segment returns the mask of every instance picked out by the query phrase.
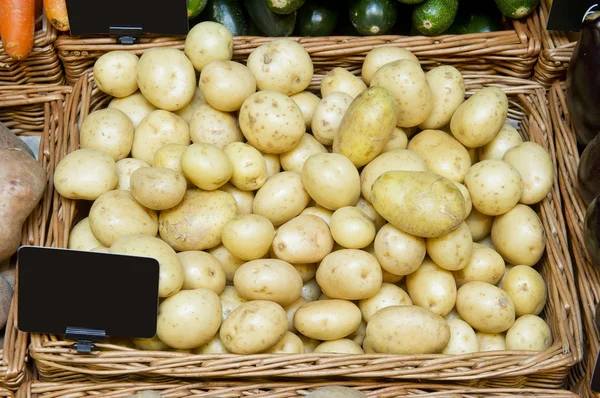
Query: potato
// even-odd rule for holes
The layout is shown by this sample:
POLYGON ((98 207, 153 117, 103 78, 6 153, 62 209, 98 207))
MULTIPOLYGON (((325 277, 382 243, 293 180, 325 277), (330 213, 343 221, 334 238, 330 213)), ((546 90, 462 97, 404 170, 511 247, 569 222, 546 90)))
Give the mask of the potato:
POLYGON ((330 210, 318 205, 315 206, 309 207, 308 207, 303 210, 300 214, 301 215, 313 215, 319 217, 329 226, 330 226, 331 216, 332 218, 333 213, 334 212, 330 210))
POLYGON ((284 335, 282 339, 273 346, 268 349, 264 351, 264 353, 273 354, 304 354, 304 345, 302 341, 298 336, 291 332, 287 331, 284 335))
POLYGON ((302 173, 302 181, 308 193, 318 204, 327 209, 332 210, 336 210, 342 207, 355 205, 360 196, 360 177, 354 165, 345 157, 341 155, 333 153, 320 153, 312 155, 306 160, 302 173))
POLYGON ((431 238, 426 240, 427 252, 433 261, 441 267, 449 271, 457 271, 467 267, 470 262, 473 249, 473 242, 471 233, 467 224, 463 222, 458 229, 438 238, 431 238))
POLYGON ((137 338, 131 339, 136 348, 141 350, 154 351, 166 351, 170 348, 156 336, 152 338, 137 338))
POLYGON ((462 194, 465 201, 465 214, 470 215, 472 210, 472 200, 469 192, 467 188, 462 184, 458 182, 454 182, 454 184, 458 187, 462 194))
POLYGON ((111 51, 98 58, 94 64, 93 71, 94 80, 99 89, 103 92, 111 96, 119 98, 126 97, 134 93, 138 90, 137 73, 137 67, 139 59, 136 55, 128 51, 111 51))
POLYGON ((91 230, 90 226, 89 217, 86 217, 75 225, 71 231, 69 235, 68 245, 67 248, 73 250, 89 251, 95 248, 99 247, 103 247, 102 243, 96 239, 91 230))
POLYGON ((381 268, 375 257, 368 253, 360 250, 350 249, 343 249, 332 253, 325 257, 317 269, 316 279, 323 292, 328 296, 335 299, 358 300, 365 299, 373 296, 380 290, 382 283, 382 273, 381 268))
POLYGON ((225 347, 220 340, 219 334, 216 334, 211 340, 198 348, 194 349, 193 353, 197 355, 223 354, 228 354, 229 352, 225 347))
POLYGON ((90 113, 84 120, 81 126, 80 133, 80 148, 85 149, 94 149, 102 151, 112 157, 116 162, 128 156, 132 148, 134 136, 134 129, 133 124, 127 115, 117 109, 111 108, 107 108, 90 113))
POLYGON ((304 164, 311 155, 318 153, 328 153, 327 149, 318 141, 311 134, 305 133, 297 146, 289 151, 279 155, 282 168, 287 171, 291 171, 302 174, 304 164))
POLYGON ((65 198, 72 199, 94 200, 109 191, 115 188, 119 179, 116 163, 112 157, 98 150, 92 149, 79 149, 68 154, 63 158, 59 162, 54 173, 54 185, 58 193, 65 198))
POLYGON ((361 346, 363 344, 366 333, 366 322, 362 321, 361 322, 357 330, 353 333, 347 337, 349 339, 353 341, 357 344, 361 346))
POLYGON ((430 114, 433 108, 433 94, 425 75, 419 63, 409 60, 403 59, 386 64, 377 70, 370 83, 370 87, 380 86, 384 87, 395 96, 398 114, 397 127, 411 127, 416 126, 424 122, 430 114))
POLYGON ((149 164, 141 160, 130 158, 126 158, 120 160, 116 163, 118 175, 118 182, 115 188, 117 190, 130 190, 131 186, 131 175, 138 169, 144 167, 150 167, 149 164))
POLYGON ((231 112, 239 110, 246 99, 251 95, 256 92, 256 81, 251 71, 245 66, 237 62, 226 60, 214 60, 206 64, 202 70, 199 80, 199 87, 205 97, 207 103, 211 105, 215 109, 226 112, 231 112))
POLYGON ((500 333, 509 329, 513 324, 515 320, 515 308, 511 298, 507 293, 495 286, 485 282, 473 281, 465 284, 459 288, 456 301, 456 308, 462 319, 466 321, 470 326, 479 331, 489 333, 500 333))
POLYGON ((261 352, 271 347, 281 340, 287 331, 287 320, 285 310, 278 304, 271 301, 255 300, 240 304, 225 320, 222 325, 220 331, 220 339, 229 352, 236 354, 253 354, 261 352))
POLYGON ((223 151, 228 158, 232 168, 231 183, 238 188, 244 190, 251 191, 259 189, 267 181, 267 167, 265 159, 259 151, 247 144, 239 142, 235 142, 227 145, 223 151))
POLYGON ((306 206, 310 200, 310 196, 306 191, 302 183, 302 178, 299 174, 292 172, 281 172, 268 180, 256 193, 253 204, 253 213, 264 216, 272 222, 274 226, 279 226, 297 216, 306 206))
POLYGON ((306 398, 363 398, 368 397, 364 393, 355 389, 349 387, 337 386, 326 386, 318 388, 306 395, 306 398))
POLYGON ((277 174, 281 171, 281 167, 279 157, 279 155, 275 154, 268 154, 262 153, 263 156, 265 160, 267 167, 267 179, 271 178, 277 174))
POLYGON ((478 148, 479 160, 502 160, 505 153, 510 149, 522 143, 523 141, 517 130, 506 122, 496 136, 489 143, 482 147, 478 148))
POLYGON ((519 204, 508 212, 495 218, 492 227, 491 235, 492 241, 498 252, 507 262, 516 265, 522 265, 533 266, 540 260, 544 252, 546 243, 545 232, 541 221, 535 211, 526 205, 519 204))
POLYGON ((286 95, 292 95, 300 92, 306 89, 309 85, 312 79, 313 73, 313 64, 309 54, 302 45, 294 41, 287 39, 279 38, 271 41, 256 48, 248 57, 247 62, 247 66, 252 72, 256 78, 258 90, 271 90, 280 92, 286 95))
MULTIPOLYGON (((277 258, 293 264, 312 263, 317 263, 324 259, 331 251, 333 247, 333 238, 326 223, 319 217, 312 215, 300 215, 280 226, 272 242, 273 251, 277 258)), ((256 237, 251 242, 255 244, 256 237)))
POLYGON ((254 214, 238 215, 226 223, 223 229, 222 236, 222 240, 223 244, 229 253, 237 258, 247 261, 259 259, 268 254, 275 232, 273 225, 268 219, 262 216, 254 214))
POLYGON ((233 115, 225 112, 219 111, 206 104, 200 104, 196 109, 190 121, 189 129, 192 142, 197 143, 205 143, 214 145, 222 149, 227 145, 233 142, 242 142, 244 137, 233 115))
POLYGON ((404 171, 388 171, 378 177, 372 186, 371 201, 376 210, 389 222, 405 233, 426 238, 434 238, 446 235, 459 227, 466 217, 464 199, 458 188, 449 180, 430 172, 404 171))
POLYGON ((364 354, 364 352, 360 345, 350 339, 337 339, 339 340, 327 341, 322 343, 315 348, 314 353, 327 353, 350 354, 364 354))
POLYGON ((301 334, 298 334, 299 337, 303 343, 304 347, 304 353, 310 353, 314 352, 314 350, 321 342, 321 341, 313 339, 312 339, 301 334))
POLYGON ((487 215, 495 216, 503 214, 510 210, 519 202, 524 188, 524 184, 518 171, 507 163, 499 160, 484 160, 472 166, 465 178, 465 185, 469 191, 472 201, 474 207, 480 212, 487 215))
POLYGON ((194 95, 190 103, 189 103, 184 107, 174 112, 176 114, 182 118, 186 123, 190 123, 195 112, 198 107, 203 104, 207 103, 203 93, 198 86, 195 89, 194 95))
POLYGON ((134 129, 136 129, 141 121, 151 112, 158 109, 146 99, 140 91, 136 91, 136 92, 126 97, 120 98, 115 98, 110 101, 108 108, 113 109, 118 109, 127 115, 133 123, 134 129))
POLYGON ((254 191, 245 191, 241 190, 233 185, 229 182, 219 188, 220 190, 228 193, 233 196, 236 201, 238 209, 238 215, 251 214, 253 205, 254 197, 254 191))
POLYGON ((290 97, 299 107, 301 109, 305 122, 307 131, 310 129, 315 108, 321 99, 314 94, 308 91, 304 91, 290 96, 290 97))
POLYGON ((426 73, 425 77, 431 89, 432 97, 432 109, 426 120, 422 122, 419 126, 422 130, 433 129, 438 129, 449 124, 453 115, 456 110, 465 100, 465 88, 462 74, 455 68, 449 65, 443 65, 435 68, 426 73))
POLYGON ((413 305, 412 301, 410 297, 406 292, 396 285, 389 283, 383 283, 379 291, 374 295, 366 299, 360 300, 358 304, 362 314, 364 321, 368 323, 373 316, 379 311, 384 308, 392 306, 413 305))
POLYGON ((372 243, 375 237, 376 232, 374 223, 368 218, 364 212, 357 208, 352 206, 346 206, 335 211, 332 216, 330 225, 331 231, 331 235, 336 242, 342 246, 349 249, 360 249, 365 247, 372 243))
POLYGON ((383 65, 396 61, 404 59, 419 63, 417 57, 408 50, 391 46, 381 46, 373 49, 367 54, 363 63, 361 73, 363 79, 366 84, 370 84, 373 76, 383 65))
POLYGON ((340 92, 348 94, 353 98, 357 96, 363 91, 368 88, 361 78, 355 76, 344 68, 336 67, 328 72, 323 78, 320 88, 322 98, 323 98, 332 93, 336 92, 340 92))
POLYGON ((451 136, 444 132, 439 130, 424 130, 412 138, 408 146, 409 150, 421 156, 424 160, 428 170, 448 179, 457 182, 463 182, 465 176, 471 167, 471 159, 465 147, 459 142, 451 136))
POLYGON ((455 306, 455 308, 451 309, 453 310, 445 316, 444 317, 445 320, 447 321, 453 319, 462 319, 458 313, 455 306))
POLYGON ((309 281, 315 277, 318 264, 292 264, 294 267, 299 273, 304 283, 309 281))
POLYGON ((191 349, 201 346, 211 340, 218 330, 221 324, 221 303, 217 294, 211 290, 206 289, 183 290, 173 296, 166 299, 160 304, 157 325, 157 334, 161 341, 165 342, 168 346, 179 349, 191 349))
POLYGON ((518 265, 507 272, 502 284, 502 289, 507 292, 513 301, 515 306, 515 312, 517 317, 530 314, 539 315, 545 306, 547 299, 547 290, 545 281, 539 273, 534 269, 528 266, 518 265))
POLYGON ((209 21, 205 21, 195 25, 189 32, 186 38, 184 50, 196 70, 201 71, 210 62, 214 60, 231 60, 233 53, 233 37, 229 30, 224 26, 218 23, 209 21))
POLYGON ((221 149, 215 145, 203 143, 194 143, 187 148, 184 152, 181 159, 182 169, 186 177, 196 186, 204 190, 209 191, 217 189, 229 181, 233 173, 233 167, 226 153, 221 149))
POLYGON ((221 191, 203 191, 194 189, 187 191, 181 203, 175 207, 161 212, 159 220, 159 227, 160 237, 177 251, 202 250, 212 248, 221 243, 221 236, 225 224, 237 215, 237 205, 233 196, 221 191))
POLYGON ((508 150, 503 157, 503 161, 514 167, 521 175, 524 185, 523 193, 520 199, 520 203, 531 205, 541 202, 548 194, 551 190, 554 182, 554 173, 555 169, 549 154, 542 146, 533 142, 524 142, 508 150))
POLYGON ((407 135, 404 129, 396 127, 390 139, 387 143, 382 152, 383 153, 391 151, 397 149, 406 149, 408 144, 408 140, 407 135))
POLYGON ((182 288, 185 277, 184 269, 175 251, 167 244, 161 240, 153 236, 143 235, 130 235, 119 237, 110 247, 111 253, 155 258, 159 263, 160 268, 158 293, 160 297, 168 297, 172 296, 182 288))
POLYGON ((109 191, 98 198, 93 204, 89 213, 90 227, 94 235, 104 246, 109 247, 120 237, 124 236, 141 234, 153 237, 157 235, 158 229, 158 218, 156 212, 145 208, 137 202, 129 191, 109 191))
POLYGON ((524 315, 516 320, 511 328, 506 332, 506 350, 513 350, 544 351, 551 347, 553 342, 552 333, 548 324, 542 319, 535 315, 524 315))
POLYGON ((501 279, 500 280, 496 285, 498 287, 502 289, 503 287, 503 283, 506 276, 511 269, 515 267, 516 266, 512 265, 508 264, 509 265, 505 265, 505 272, 501 279))
POLYGON ((222 267, 225 273, 227 282, 230 284, 232 283, 235 272, 242 265, 246 262, 232 255, 223 244, 221 244, 209 250, 208 253, 215 257, 222 267))
POLYGON ((450 328, 442 317, 418 306, 392 306, 383 309, 376 313, 367 325, 367 330, 364 344, 369 345, 374 352, 379 353, 407 355, 414 355, 440 353, 447 345, 450 339, 450 328))
POLYGON ((210 254, 202 251, 186 251, 177 253, 184 272, 184 280, 182 290, 190 290, 202 288, 211 290, 218 294, 222 293, 226 285, 226 276, 222 266, 216 258, 210 254))
POLYGON ((469 227, 472 235, 473 241, 478 241, 488 236, 491 232, 494 217, 480 213, 477 209, 473 208, 471 212, 465 221, 469 227))
POLYGON ((472 255, 465 267, 454 272, 454 276, 458 287, 468 282, 475 281, 486 282, 495 286, 505 274, 505 264, 503 259, 496 251, 481 244, 472 243, 472 255))
POLYGON ((326 341, 337 340, 345 337, 353 333, 360 325, 362 316, 359 308, 351 302, 343 300, 331 299, 332 300, 316 301, 310 302, 298 309, 294 317, 294 324, 297 330, 303 335, 314 339, 326 341))
POLYGON ((311 123, 311 130, 315 138, 321 143, 325 145, 332 145, 342 120, 346 112, 354 98, 345 93, 333 92, 328 95, 323 97, 315 107, 311 123))
POLYGON ((154 167, 142 167, 135 171, 131 176, 131 193, 136 200, 145 207, 154 210, 164 210, 172 208, 181 202, 186 192, 187 184, 184 177, 180 174, 168 168, 154 167))
POLYGON ((481 332, 477 331, 476 334, 478 342, 479 348, 479 352, 498 351, 502 351, 506 349, 505 344, 505 334, 494 334, 481 332))
POLYGON ((152 48, 145 51, 137 64, 137 81, 141 92, 148 101, 159 108, 168 111, 176 111, 186 106, 193 99, 196 83, 196 78, 193 65, 183 52, 174 48, 152 48))
POLYGON ((414 272, 406 276, 406 283, 408 291, 414 305, 423 307, 436 314, 443 316, 447 315, 454 307, 456 303, 457 289, 452 273, 440 267, 430 259, 426 258, 420 267, 414 272))
POLYGON ((427 171, 427 166, 425 160, 419 155, 409 150, 403 149, 397 149, 379 155, 363 168, 360 174, 361 182, 361 188, 362 194, 367 201, 372 201, 371 196, 372 185, 379 176, 388 171, 398 170, 411 171, 427 171))
POLYGON ((471 326, 465 322, 459 319, 447 320, 447 323, 450 328, 450 332, 451 336, 448 344, 441 353, 448 355, 459 355, 478 352, 479 350, 479 343, 475 332, 471 326))
POLYGON ((277 303, 282 306, 286 306, 294 302, 300 297, 303 285, 302 280, 299 274, 292 265, 284 261, 276 259, 260 259, 247 262, 239 267, 234 276, 234 285, 239 293, 244 297, 253 300, 269 300, 277 303))
POLYGON ((396 126, 397 116, 397 107, 393 93, 382 87, 371 87, 357 96, 347 110, 343 117, 333 141, 333 151, 349 158, 356 167, 362 167, 380 154, 391 137, 396 126))
POLYGON ((360 197, 354 207, 361 210, 373 223, 376 231, 379 231, 387 222, 382 216, 378 214, 372 204, 362 197, 360 197))
POLYGON ((140 123, 135 132, 131 154, 133 158, 142 160, 149 164, 152 164, 156 153, 161 147, 167 144, 175 144, 188 145, 190 141, 189 127, 183 119, 173 113, 162 110, 156 110, 148 114, 140 123))
POLYGON ((301 296, 297 300, 290 304, 284 307, 288 320, 288 331, 294 333, 297 331, 294 324, 294 316, 297 310, 308 302, 308 301, 301 296))
POLYGON ((301 297, 302 297, 309 302, 316 301, 320 297, 321 293, 321 289, 316 280, 317 279, 313 279, 304 283, 302 290, 301 297))
POLYGON ((222 292, 219 296, 222 304, 222 320, 224 321, 229 315, 232 312, 239 306, 244 303, 249 301, 249 300, 241 296, 234 286, 226 286, 222 292))
POLYGON ((481 89, 466 101, 458 107, 451 119, 450 128, 455 138, 468 148, 474 148, 481 147, 491 142, 501 129, 505 123, 508 111, 508 100, 506 94, 500 89, 496 87, 486 87, 481 89))
POLYGON ((377 234, 374 243, 374 250, 377 259, 384 270, 394 275, 407 275, 417 270, 425 258, 426 252, 426 241, 422 238, 411 235, 403 232, 391 224, 385 224, 377 234))
POLYGON ((396 283, 401 282, 404 277, 404 275, 395 275, 390 273, 384 269, 382 267, 383 281, 385 283, 396 283))

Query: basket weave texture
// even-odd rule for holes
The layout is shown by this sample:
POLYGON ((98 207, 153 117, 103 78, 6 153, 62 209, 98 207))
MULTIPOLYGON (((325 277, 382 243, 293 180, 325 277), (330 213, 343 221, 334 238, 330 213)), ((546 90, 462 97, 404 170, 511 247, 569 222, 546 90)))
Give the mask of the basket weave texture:
MULTIPOLYGON (((40 136, 40 142, 38 160, 47 173, 48 183, 45 193, 39 204, 24 224, 22 235, 22 245, 49 245, 54 239, 54 234, 49 229, 51 225, 53 196, 53 173, 56 157, 55 148, 62 138, 67 115, 64 111, 72 90, 70 87, 22 86, 2 86, 0 90, 0 122, 4 123, 12 132, 19 136, 40 136)), ((5 333, 4 347, 0 352, 1 357, 0 368, 0 386, 16 390, 29 375, 26 368, 27 362, 28 333, 20 332, 17 328, 17 301, 13 298, 5 333)))
MULTIPOLYGON (((314 379, 318 378, 361 379, 384 378, 401 380, 446 381, 452 380, 463 385, 482 387, 519 387, 562 388, 570 370, 582 357, 582 336, 579 310, 570 256, 567 250, 565 221, 562 215, 562 201, 557 182, 548 197, 540 206, 540 214, 547 236, 547 247, 539 268, 548 285, 549 299, 543 315, 551 327, 554 338, 553 346, 542 352, 509 351, 463 355, 346 355, 324 354, 282 355, 195 355, 173 352, 155 352, 135 350, 121 345, 99 344, 91 355, 78 355, 70 343, 57 336, 43 335, 32 335, 30 349, 42 380, 56 382, 76 380, 82 375, 106 381, 110 377, 112 381, 148 380, 161 382, 175 378, 202 379, 234 378, 241 379, 268 377, 273 379, 292 378, 314 379)), ((555 154, 554 141, 543 87, 534 82, 508 77, 465 75, 465 82, 469 96, 484 86, 498 86, 508 94, 510 104, 509 117, 519 122, 519 128, 524 137, 543 145, 551 154, 555 154)), ((56 150, 57 162, 69 152, 79 149, 79 127, 88 113, 106 106, 110 98, 96 88, 91 71, 87 71, 75 85, 69 127, 56 150)), ((71 229, 79 219, 85 217, 84 203, 66 199, 56 195, 51 229, 57 233, 52 244, 56 247, 66 247, 71 229)))
POLYGON ((239 397, 272 398, 287 398, 304 396, 318 388, 330 385, 339 385, 352 388, 362 392, 369 397, 386 398, 405 396, 416 398, 450 397, 455 398, 513 397, 544 398, 574 398, 578 395, 562 390, 529 389, 525 390, 510 388, 478 389, 445 384, 411 383, 346 382, 340 383, 325 382, 317 383, 283 382, 276 383, 267 381, 262 383, 219 383, 173 384, 119 383, 55 383, 29 382, 23 385, 17 394, 17 398, 55 398, 60 396, 79 397, 102 397, 109 398, 126 397, 141 391, 150 390, 158 392, 165 398, 204 397, 217 397, 222 398, 239 397))
MULTIPOLYGON (((429 69, 442 64, 451 64, 459 69, 470 73, 503 74, 515 77, 527 78, 531 76, 541 49, 542 32, 538 10, 522 21, 512 20, 512 29, 503 31, 463 35, 446 35, 433 37, 419 36, 386 36, 364 37, 340 36, 305 38, 289 38, 301 43, 311 55, 317 75, 321 75, 335 66, 344 67, 358 74, 366 54, 375 47, 389 45, 408 49, 418 57, 425 69, 429 69)), ((162 47, 184 48, 184 39, 180 37, 164 37, 149 39, 142 39, 140 43, 132 45, 121 45, 113 38, 88 38, 60 36, 54 44, 63 63, 68 84, 72 84, 105 53, 116 50, 127 50, 139 55, 151 48, 162 47)), ((270 37, 234 37, 234 60, 244 60, 257 47, 272 40, 270 37)))
POLYGON ((41 29, 35 32, 33 51, 27 59, 20 61, 16 61, 12 59, 7 55, 0 42, 0 86, 9 86, 23 84, 50 85, 60 85, 64 83, 64 76, 63 69, 54 44, 57 37, 57 30, 49 23, 45 17, 42 17, 41 29))

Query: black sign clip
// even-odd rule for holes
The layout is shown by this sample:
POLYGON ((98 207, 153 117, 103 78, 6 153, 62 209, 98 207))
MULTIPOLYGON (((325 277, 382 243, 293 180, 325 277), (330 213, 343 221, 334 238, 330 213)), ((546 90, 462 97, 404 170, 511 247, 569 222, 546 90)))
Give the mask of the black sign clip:
POLYGON ((103 330, 98 330, 82 328, 71 327, 67 327, 65 335, 68 340, 75 340, 76 342, 73 346, 79 354, 89 354, 95 347, 94 342, 103 342, 106 338, 106 332, 103 330))
POLYGON ((143 28, 138 26, 111 26, 109 29, 109 34, 113 36, 117 36, 117 40, 119 44, 128 45, 132 45, 137 43, 139 36, 143 35, 143 28))

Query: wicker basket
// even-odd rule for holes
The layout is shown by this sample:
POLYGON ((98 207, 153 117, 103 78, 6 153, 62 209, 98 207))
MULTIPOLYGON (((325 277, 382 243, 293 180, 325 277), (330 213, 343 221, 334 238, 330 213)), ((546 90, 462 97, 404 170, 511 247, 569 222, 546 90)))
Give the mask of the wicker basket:
POLYGON ((2 47, 0 42, 0 86, 9 86, 23 84, 50 85, 59 85, 64 83, 64 76, 62 67, 55 48, 53 44, 57 37, 57 32, 47 20, 42 16, 41 29, 36 32, 34 38, 34 46, 31 55, 26 59, 22 61, 15 61, 8 56, 2 47))
MULTIPOLYGON (((503 74, 527 79, 532 75, 541 47, 542 30, 537 10, 525 19, 511 21, 513 28, 505 31, 463 35, 447 35, 434 37, 416 36, 386 36, 364 37, 339 36, 306 38, 290 38, 303 44, 311 56, 315 65, 315 73, 322 75, 335 66, 342 66, 358 73, 366 54, 372 49, 379 46, 390 45, 409 49, 418 57, 426 69, 441 64, 451 64, 464 71, 491 74, 503 74)), ((144 39, 137 45, 119 45, 114 38, 97 38, 87 39, 79 37, 59 36, 55 45, 64 66, 68 84, 73 84, 102 55, 113 50, 127 50, 139 54, 150 48, 167 46, 183 49, 185 40, 180 37, 164 37, 152 39, 144 39)), ((246 59, 249 53, 257 47, 274 39, 263 37, 236 37, 234 41, 234 60, 246 59)))
POLYGON ((566 105, 564 83, 556 82, 549 91, 549 102, 552 119, 556 135, 557 158, 559 162, 560 187, 564 202, 564 212, 567 224, 573 262, 576 271, 580 302, 582 309, 582 322, 584 327, 586 346, 585 345, 586 357, 576 369, 573 378, 576 383, 576 390, 584 397, 593 397, 600 396, 592 393, 589 386, 597 355, 600 348, 600 334, 595 325, 595 314, 596 306, 600 300, 600 271, 593 267, 587 253, 583 240, 583 225, 586 209, 577 189, 577 177, 579 157, 575 135, 571 127, 570 119, 566 105))
POLYGON ((418 398, 448 397, 457 398, 513 397, 550 398, 574 398, 578 396, 568 391, 560 390, 528 389, 524 390, 513 388, 479 389, 453 385, 414 383, 345 382, 341 383, 329 382, 314 383, 272 382, 267 381, 263 383, 214 383, 180 384, 110 383, 95 384, 91 383, 55 383, 29 382, 23 385, 17 393, 17 398, 53 398, 61 396, 78 397, 96 397, 101 396, 107 398, 126 397, 141 391, 148 390, 156 391, 166 398, 195 397, 217 397, 221 398, 240 397, 283 398, 304 396, 318 388, 330 385, 340 385, 360 391, 372 398, 389 398, 403 396, 418 398))
MULTIPOLYGON (((552 347, 541 353, 519 351, 509 352, 479 353, 459 356, 441 355, 423 355, 419 356, 310 354, 298 355, 191 355, 182 353, 141 351, 117 345, 102 344, 90 355, 78 355, 72 347, 72 343, 57 336, 31 335, 30 353, 35 360, 41 380, 54 382, 75 380, 78 374, 104 380, 149 380, 162 382, 171 378, 213 379, 220 378, 234 378, 238 379, 263 377, 280 378, 380 378, 410 380, 452 380, 462 384, 480 387, 528 387, 559 388, 563 385, 572 366, 579 362, 582 356, 582 334, 571 260, 566 247, 566 228, 562 213, 562 202, 556 183, 554 189, 540 207, 541 216, 548 237, 547 248, 540 269, 549 286, 549 300, 543 315, 551 326, 555 342, 552 347)), ((543 87, 536 83, 515 78, 465 75, 465 80, 469 93, 484 86, 497 86, 503 88, 510 98, 510 118, 517 120, 524 135, 546 147, 554 155, 553 138, 543 87)), ((87 72, 76 84, 73 94, 79 103, 77 115, 70 119, 68 134, 60 141, 61 147, 56 149, 57 161, 67 153, 78 148, 78 127, 89 112, 104 107, 109 99, 96 88, 91 72, 87 72)), ((86 214, 79 207, 83 203, 57 197, 52 230, 59 232, 53 244, 65 248, 70 230, 76 221, 86 214)))
MULTIPOLYGON (((48 185, 45 193, 39 205, 32 213, 24 225, 22 240, 22 245, 48 245, 54 240, 52 232, 48 229, 51 225, 53 196, 52 172, 54 169, 56 156, 54 152, 56 142, 63 139, 63 131, 66 120, 65 105, 70 97, 71 87, 10 86, 0 87, 0 121, 16 134, 22 136, 37 136, 41 137, 38 155, 38 160, 47 171, 48 175, 48 185)), ((13 300, 5 333, 4 349, 0 353, 1 357, 0 368, 0 386, 16 390, 26 378, 28 334, 20 332, 17 328, 17 321, 16 300, 13 300)))
POLYGON ((532 78, 549 88, 555 80, 564 78, 569 64, 572 53, 576 43, 571 40, 565 31, 547 31, 545 28, 548 22, 551 0, 542 0, 540 6, 539 14, 542 28, 542 50, 532 78))

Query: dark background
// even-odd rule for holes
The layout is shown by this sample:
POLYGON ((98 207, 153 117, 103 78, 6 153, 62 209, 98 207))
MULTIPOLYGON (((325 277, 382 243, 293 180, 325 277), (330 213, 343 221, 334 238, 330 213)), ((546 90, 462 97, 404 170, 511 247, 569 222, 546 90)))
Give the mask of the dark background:
POLYGON ((562 30, 574 32, 579 32, 581 29, 582 22, 587 10, 595 4, 598 4, 594 11, 600 11, 600 0, 554 0, 550 11, 550 15, 547 27, 548 30, 562 30))

